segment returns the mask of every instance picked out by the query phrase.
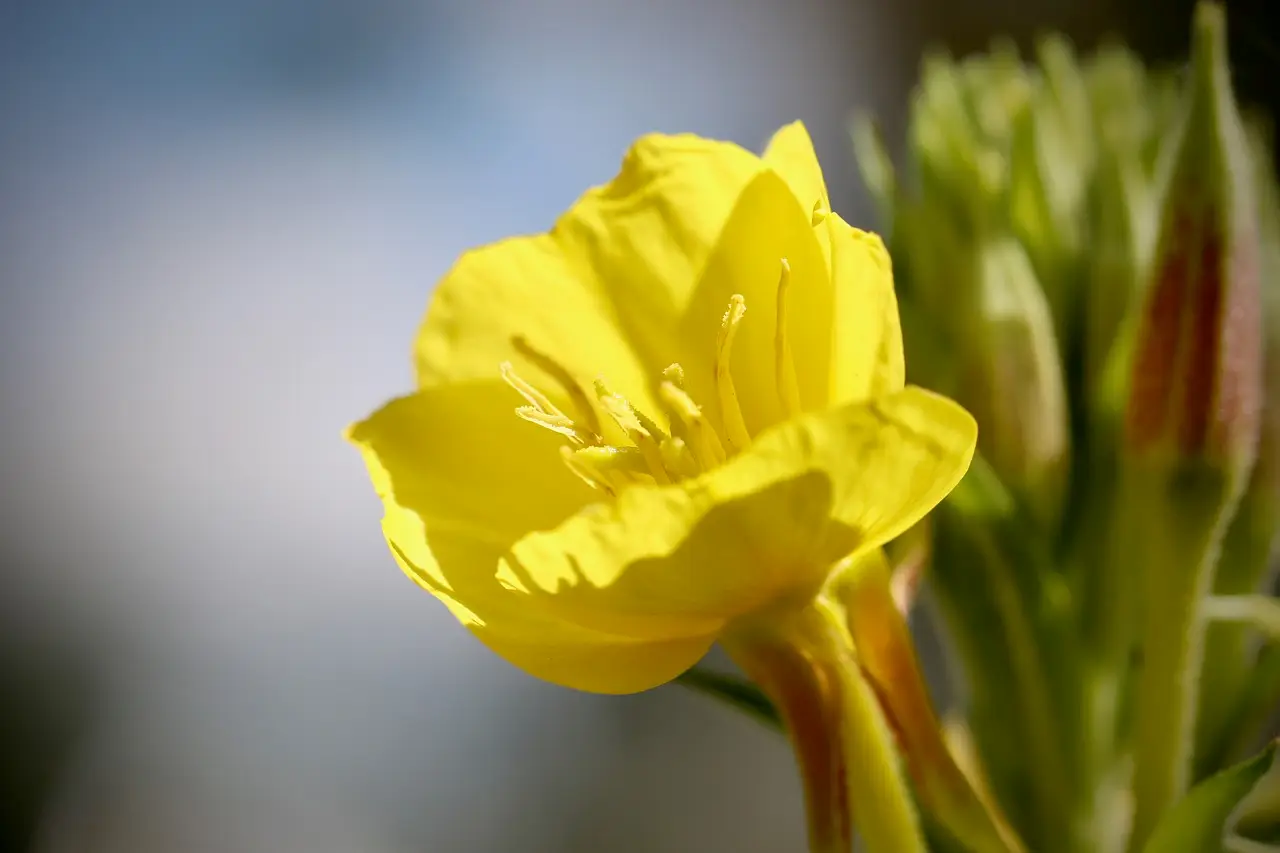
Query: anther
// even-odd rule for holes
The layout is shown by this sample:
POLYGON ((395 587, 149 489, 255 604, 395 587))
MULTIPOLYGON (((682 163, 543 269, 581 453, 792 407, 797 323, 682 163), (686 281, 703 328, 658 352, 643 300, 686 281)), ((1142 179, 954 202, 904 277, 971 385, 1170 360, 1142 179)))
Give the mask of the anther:
POLYGON ((560 449, 560 455, 567 468, 592 488, 605 492, 611 496, 616 496, 616 490, 605 478, 603 472, 594 470, 569 447, 562 445, 560 449))
POLYGON ((684 440, 696 462, 702 470, 710 470, 725 461, 726 455, 718 435, 708 422, 700 409, 684 391, 668 380, 659 385, 659 396, 667 411, 671 422, 673 434, 684 440))
POLYGON ((724 315, 718 335, 715 365, 715 378, 726 437, 734 452, 742 452, 750 443, 750 437, 739 405, 730 370, 730 356, 736 331, 745 313, 745 301, 742 295, 734 294, 724 315))
POLYGON ((591 470, 607 475, 618 474, 627 475, 648 473, 647 463, 638 448, 606 446, 594 446, 573 451, 575 458, 579 460, 591 470))
POLYGON ((578 443, 582 443, 582 439, 572 420, 560 412, 553 413, 545 412, 530 406, 518 407, 515 411, 518 417, 563 435, 578 443))
POLYGON ((512 363, 508 361, 500 364, 500 373, 503 380, 526 400, 535 409, 548 413, 563 414, 552 404, 548 398, 531 385, 516 374, 512 363))
POLYGON ((587 434, 598 438, 601 433, 601 423, 588 395, 581 385, 565 367, 551 357, 533 347, 525 337, 518 335, 511 338, 512 345, 516 350, 559 384, 572 403, 586 429, 587 434))
POLYGON ((679 437, 669 437, 660 442, 659 448, 665 470, 670 472, 673 478, 678 480, 696 476, 699 471, 698 466, 691 453, 685 441, 679 437))
POLYGON ((649 472, 659 484, 666 484, 672 482, 664 465, 660 449, 660 441, 666 437, 656 425, 637 411, 626 398, 619 394, 611 392, 602 380, 597 380, 596 385, 597 396, 603 409, 613 418, 633 442, 648 464, 649 472))
POLYGON ((501 377, 531 405, 516 408, 516 414, 523 419, 568 437, 577 444, 589 444, 596 442, 593 434, 585 434, 575 425, 574 421, 557 408, 548 398, 517 374, 509 362, 505 362, 500 366, 501 377))

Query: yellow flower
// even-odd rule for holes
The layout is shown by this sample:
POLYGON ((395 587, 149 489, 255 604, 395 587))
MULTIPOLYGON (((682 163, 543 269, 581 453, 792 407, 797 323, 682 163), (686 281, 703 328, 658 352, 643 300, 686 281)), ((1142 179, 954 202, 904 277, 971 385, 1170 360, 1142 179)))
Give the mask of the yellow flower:
POLYGON ((512 239, 466 254, 444 278, 433 297, 416 346, 418 388, 350 429, 384 505, 384 534, 399 565, 496 653, 538 678, 587 691, 625 694, 661 685, 691 667, 718 639, 771 696, 786 720, 806 784, 812 850, 848 850, 851 805, 861 804, 863 837, 874 850, 923 851, 924 844, 887 721, 857 662, 841 608, 821 593, 839 563, 847 569, 913 525, 952 489, 970 465, 977 425, 955 402, 904 384, 902 344, 889 260, 880 239, 851 227, 832 211, 808 133, 796 123, 779 131, 761 158, 731 144, 684 136, 645 136, 632 147, 614 181, 587 192, 548 234, 512 239))
POLYGON ((626 694, 663 684, 694 664, 720 636, 760 616, 811 602, 839 559, 875 549, 911 526, 952 489, 968 467, 976 436, 975 422, 959 405, 904 382, 901 340, 889 261, 879 238, 854 229, 833 212, 806 130, 796 123, 778 132, 762 158, 734 145, 690 136, 647 136, 634 143, 614 181, 588 191, 548 234, 511 239, 465 254, 438 286, 416 343, 417 389, 349 429, 384 503, 384 532, 399 565, 496 653, 538 678, 587 691, 626 694))

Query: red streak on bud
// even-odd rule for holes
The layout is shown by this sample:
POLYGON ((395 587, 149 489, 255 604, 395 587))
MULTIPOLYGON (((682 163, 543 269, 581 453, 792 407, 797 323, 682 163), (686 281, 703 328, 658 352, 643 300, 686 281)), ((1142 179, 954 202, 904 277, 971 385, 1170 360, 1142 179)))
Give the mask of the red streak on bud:
POLYGON ((1164 431, 1174 384, 1174 373, 1181 329, 1181 318, 1190 280, 1187 247, 1194 231, 1194 223, 1185 210, 1172 217, 1171 227, 1164 240, 1165 256, 1161 259, 1141 324, 1134 361, 1127 417, 1128 440, 1131 447, 1144 448, 1156 443, 1164 431))
MULTIPOLYGON (((1127 420, 1129 447, 1140 451, 1166 441, 1184 458, 1252 455, 1260 426, 1261 408, 1262 335, 1258 248, 1256 234, 1243 229, 1227 235, 1222 227, 1224 213, 1207 204, 1179 209, 1170 219, 1164 241, 1165 251, 1145 309, 1135 358, 1127 420)), ((1202 194, 1189 192, 1192 199, 1202 194)))
POLYGON ((1194 259, 1198 265, 1189 271, 1192 275, 1191 282, 1195 290, 1190 306, 1191 314, 1185 350, 1182 354, 1183 363, 1182 380, 1182 417, 1177 426, 1178 447, 1187 455, 1199 455, 1206 446, 1214 413, 1217 381, 1219 377, 1219 352, 1222 335, 1222 305, 1224 294, 1221 241, 1213 226, 1216 217, 1209 215, 1204 218, 1207 226, 1199 235, 1200 242, 1194 259))

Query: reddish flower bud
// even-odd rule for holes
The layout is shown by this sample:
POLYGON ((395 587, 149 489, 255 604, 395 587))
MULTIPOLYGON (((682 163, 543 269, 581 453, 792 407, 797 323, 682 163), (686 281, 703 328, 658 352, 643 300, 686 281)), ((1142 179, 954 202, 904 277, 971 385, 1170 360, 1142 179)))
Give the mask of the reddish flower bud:
POLYGON ((1204 461, 1242 483, 1251 469, 1257 445, 1262 394, 1262 357, 1258 215, 1252 184, 1253 173, 1242 122, 1232 94, 1226 56, 1224 15, 1220 7, 1204 3, 1197 8, 1189 92, 1175 160, 1163 204, 1160 232, 1137 342, 1127 414, 1127 447, 1134 457, 1204 461))

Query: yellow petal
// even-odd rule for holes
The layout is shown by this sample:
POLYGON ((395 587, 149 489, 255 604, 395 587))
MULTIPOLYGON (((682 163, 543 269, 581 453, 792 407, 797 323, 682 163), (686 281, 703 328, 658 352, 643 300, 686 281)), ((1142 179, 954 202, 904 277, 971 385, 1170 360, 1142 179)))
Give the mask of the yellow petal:
POLYGON ((767 146, 763 158, 768 166, 780 175, 786 182, 804 210, 813 218, 816 211, 821 217, 830 211, 830 202, 821 167, 813 147, 812 140, 802 122, 793 122, 776 132, 767 146))
MULTIPOLYGON (((431 388, 391 402, 348 431, 348 438, 361 450, 387 514, 383 524, 393 549, 412 567, 415 580, 434 591, 464 597, 469 586, 490 583, 499 557, 517 540, 533 530, 552 528, 595 497, 563 464, 558 453, 560 437, 519 420, 514 413, 514 392, 497 380, 431 388)), ((463 600, 463 606, 475 610, 476 602, 463 600)))
MULTIPOLYGON (((438 285, 416 344, 419 387, 493 376, 502 361, 522 362, 511 346, 512 336, 523 336, 537 349, 552 356, 588 386, 598 376, 607 377, 610 386, 647 412, 658 412, 650 391, 659 371, 674 359, 676 333, 690 296, 743 189, 764 167, 758 157, 735 145, 687 136, 652 135, 639 139, 627 153, 620 172, 609 184, 588 191, 546 234, 511 239, 465 254, 438 285)), ((723 302, 697 331, 712 341, 723 302)), ((555 388, 542 388, 558 404, 564 401, 555 388)))
POLYGON ((836 403, 872 398, 902 389, 905 379, 902 337, 889 255, 878 236, 851 227, 834 213, 826 219, 832 246, 832 273, 835 295, 834 337, 831 376, 831 400, 836 403))
POLYGON ((823 175, 809 136, 803 125, 797 122, 778 130, 764 153, 764 161, 783 177, 812 221, 815 234, 834 283, 835 321, 831 375, 833 403, 864 399, 902 389, 905 373, 896 299, 888 254, 878 236, 852 228, 832 210, 823 175))
POLYGON ((472 625, 472 631, 490 650, 529 675, 562 686, 593 693, 619 695, 636 693, 670 682, 697 663, 707 652, 715 640, 715 636, 701 636, 662 642, 630 642, 591 636, 585 632, 570 644, 564 641, 563 629, 552 629, 544 639, 531 639, 527 635, 511 636, 495 628, 472 625))
POLYGON ((428 389, 392 402, 349 431, 348 438, 360 448, 384 508, 383 530, 394 557, 411 579, 443 601, 453 614, 493 650, 524 670, 546 680, 606 693, 632 692, 670 679, 694 663, 712 642, 711 636, 649 644, 567 623, 531 603, 527 595, 503 586, 495 577, 499 561, 516 540, 533 530, 551 528, 588 502, 594 495, 560 462, 557 437, 514 417, 510 389, 498 382, 480 382, 428 389))
POLYGON ((747 310, 736 336, 732 354, 731 369, 746 426, 753 435, 783 420, 786 415, 779 395, 776 367, 777 295, 784 257, 790 268, 790 283, 787 293, 787 329, 802 410, 825 408, 828 398, 833 297, 831 280, 809 220, 787 183, 775 172, 767 169, 756 176, 741 194, 691 296, 681 321, 676 359, 684 366, 689 393, 718 421, 719 415, 714 382, 715 330, 733 295, 743 296, 747 310))
POLYGON ((967 469, 976 439, 976 426, 968 413, 949 400, 913 386, 884 399, 795 418, 760 436, 747 452, 701 478, 673 486, 628 488, 614 503, 593 505, 550 532, 534 533, 515 544, 500 576, 564 620, 589 629, 639 638, 672 639, 715 631, 731 619, 787 602, 803 603, 817 592, 832 565, 846 555, 878 547, 910 527, 948 493, 967 469))
POLYGON ((905 532, 936 506, 961 481, 971 462, 977 439, 977 425, 972 416, 954 401, 916 386, 907 386, 893 394, 858 405, 847 405, 838 411, 863 413, 841 425, 831 421, 827 440, 846 445, 833 452, 830 462, 835 473, 837 519, 861 532, 857 554, 880 547, 905 532), (874 422, 880 428, 873 432, 869 424, 874 422))

